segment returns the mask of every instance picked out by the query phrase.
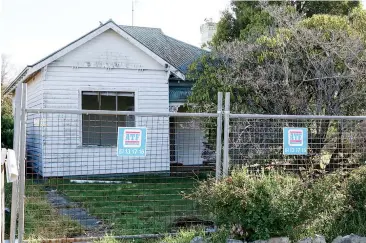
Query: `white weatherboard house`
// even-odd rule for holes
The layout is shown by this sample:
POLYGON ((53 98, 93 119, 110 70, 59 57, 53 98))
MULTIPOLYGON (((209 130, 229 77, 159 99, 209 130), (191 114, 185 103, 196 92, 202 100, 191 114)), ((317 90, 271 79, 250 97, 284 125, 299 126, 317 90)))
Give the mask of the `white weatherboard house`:
MULTIPOLYGON (((205 51, 165 35, 159 28, 120 26, 111 20, 34 64, 26 67, 4 92, 14 94, 16 85, 23 82, 27 84, 27 108, 36 108, 131 111, 146 112, 161 112, 176 111, 185 101, 191 90, 192 83, 185 79, 189 65, 205 51)), ((93 115, 49 114, 28 114, 27 129, 27 156, 34 171, 44 177, 61 176, 169 171, 171 161, 189 165, 203 164, 202 154, 204 138, 202 131, 195 127, 179 126, 188 118, 148 117, 118 123, 116 116, 110 116, 93 123, 93 115), (148 132, 147 157, 116 157, 117 126, 146 126, 148 132), (108 121, 118 125, 113 128, 107 125, 108 121)))

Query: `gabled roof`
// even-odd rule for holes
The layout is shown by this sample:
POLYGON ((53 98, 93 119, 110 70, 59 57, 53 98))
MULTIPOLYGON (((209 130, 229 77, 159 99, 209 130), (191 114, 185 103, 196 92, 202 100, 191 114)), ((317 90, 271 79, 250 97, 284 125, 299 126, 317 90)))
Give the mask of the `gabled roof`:
POLYGON ((188 70, 189 65, 193 62, 206 51, 194 46, 175 39, 164 34, 161 29, 157 28, 142 27, 118 25, 110 19, 109 21, 86 34, 62 48, 49 55, 32 65, 28 65, 9 86, 5 89, 4 93, 6 94, 12 91, 17 83, 26 81, 30 76, 45 66, 69 52, 82 45, 91 39, 109 29, 112 29, 118 33, 123 37, 142 50, 161 64, 169 64, 168 70, 184 80, 188 70))
POLYGON ((185 75, 188 70, 190 64, 193 62, 206 51, 197 47, 175 39, 164 34, 160 28, 141 27, 120 25, 122 29, 149 49, 166 61, 172 65, 185 75))

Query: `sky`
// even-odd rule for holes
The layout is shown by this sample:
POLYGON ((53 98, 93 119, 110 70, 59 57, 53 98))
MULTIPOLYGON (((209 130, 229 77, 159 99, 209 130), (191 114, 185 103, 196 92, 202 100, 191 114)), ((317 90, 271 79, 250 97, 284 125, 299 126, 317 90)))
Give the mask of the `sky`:
MULTIPOLYGON (((12 63, 19 69, 36 62, 56 50, 73 41, 93 29, 99 26, 99 21, 105 22, 112 18, 117 24, 132 25, 132 0, 0 0, 0 52, 9 55, 12 63)), ((160 27, 165 34, 180 40, 196 46, 200 46, 200 25, 204 23, 204 18, 211 18, 217 22, 222 11, 229 6, 229 0, 135 0, 134 9, 134 26, 160 27)))

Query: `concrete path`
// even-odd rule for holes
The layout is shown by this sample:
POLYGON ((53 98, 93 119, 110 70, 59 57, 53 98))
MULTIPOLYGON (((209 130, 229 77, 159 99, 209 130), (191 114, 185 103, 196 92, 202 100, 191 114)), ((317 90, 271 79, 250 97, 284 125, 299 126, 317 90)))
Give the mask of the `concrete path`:
POLYGON ((77 203, 71 202, 64 196, 57 192, 57 190, 48 190, 47 193, 47 198, 50 204, 57 210, 60 215, 68 216, 69 217, 73 220, 77 222, 84 227, 89 230, 98 228, 102 223, 99 219, 89 214, 84 208, 80 207, 77 203))

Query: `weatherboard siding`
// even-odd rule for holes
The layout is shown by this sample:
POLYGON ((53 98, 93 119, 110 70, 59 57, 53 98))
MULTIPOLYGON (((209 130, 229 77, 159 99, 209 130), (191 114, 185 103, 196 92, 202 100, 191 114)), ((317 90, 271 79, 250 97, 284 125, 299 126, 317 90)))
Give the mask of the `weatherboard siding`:
MULTIPOLYGON (((81 91, 135 91, 135 110, 143 112, 167 112, 169 108, 169 89, 167 72, 161 65, 110 29, 52 63, 48 66, 43 85, 43 102, 44 108, 66 109, 81 109, 81 91)), ((136 117, 136 126, 147 127, 148 134, 147 151, 147 156, 142 158, 122 157, 116 157, 116 147, 82 146, 81 115, 63 114, 45 114, 45 123, 43 141, 43 168, 42 175, 46 177, 53 176, 62 176, 145 172, 158 171, 169 171, 169 119, 165 117, 136 117)))
MULTIPOLYGON (((27 113, 27 125, 26 123, 27 131, 26 129, 27 137, 26 135, 27 158, 28 166, 31 166, 34 170, 34 172, 43 173, 42 160, 43 156, 42 145, 42 127, 35 125, 42 118, 43 114, 37 113, 27 113)), ((43 95, 42 82, 44 78, 45 69, 43 69, 33 77, 27 84, 27 108, 43 108, 43 95)))

